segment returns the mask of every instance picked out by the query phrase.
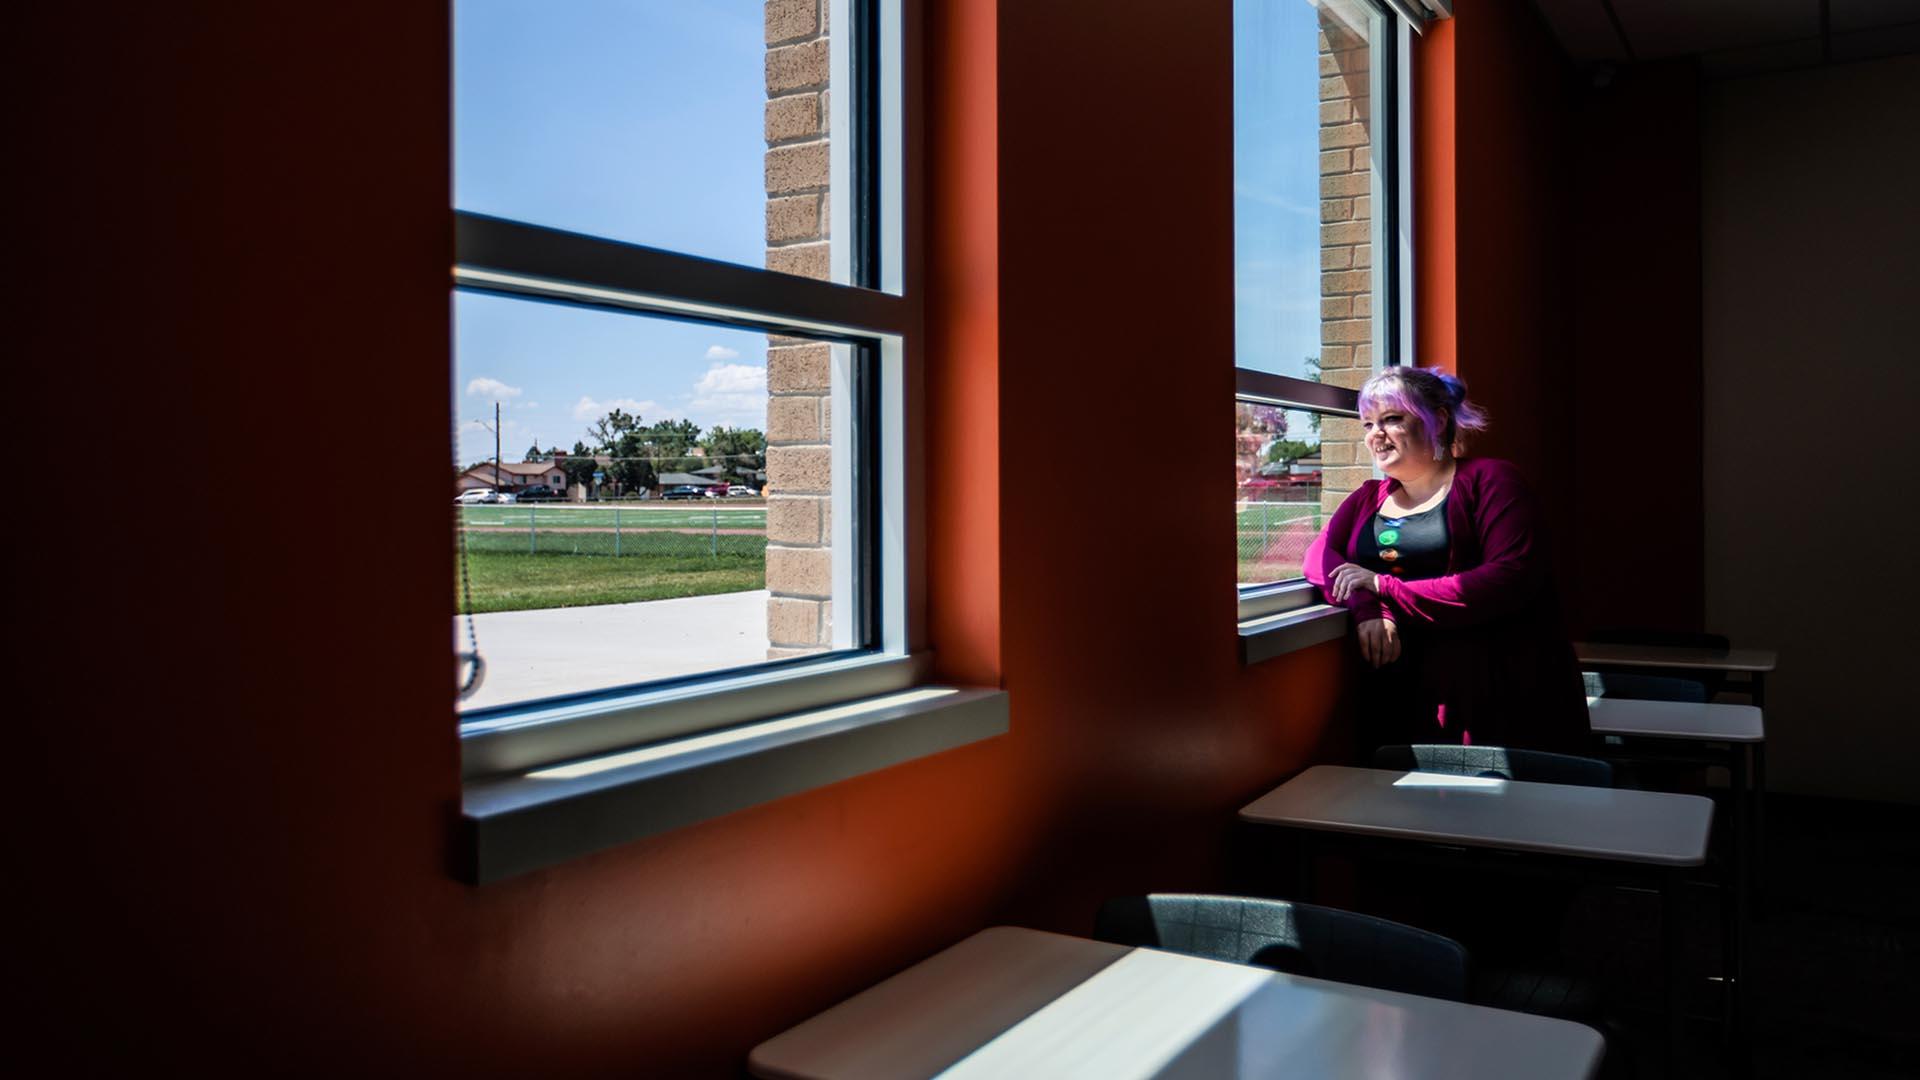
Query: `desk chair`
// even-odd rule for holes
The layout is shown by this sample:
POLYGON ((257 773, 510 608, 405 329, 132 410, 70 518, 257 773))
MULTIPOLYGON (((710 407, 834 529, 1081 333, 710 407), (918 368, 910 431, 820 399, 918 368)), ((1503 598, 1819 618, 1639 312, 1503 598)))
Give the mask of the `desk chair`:
POLYGON ((1466 950, 1452 939, 1399 923, 1347 911, 1302 903, 1213 895, 1157 894, 1108 900, 1097 915, 1094 938, 1118 944, 1151 947, 1206 958, 1270 968, 1294 974, 1457 1001, 1466 1001, 1469 962, 1466 950))
MULTIPOLYGON (((1469 998, 1475 1003, 1600 1025, 1599 993, 1592 980, 1543 967, 1539 956, 1560 933, 1576 890, 1543 882, 1531 885, 1538 903, 1514 908, 1504 887, 1467 879, 1446 882, 1432 899, 1437 910, 1429 915, 1448 927, 1462 929, 1478 948, 1500 942, 1511 954, 1476 969, 1469 998)), ((1473 776, 1493 776, 1516 781, 1595 787, 1613 787, 1613 767, 1604 760, 1539 751, 1486 746, 1426 744, 1379 747, 1372 762, 1375 768, 1473 776)))
MULTIPOLYGON (((1727 685, 1724 674, 1703 674, 1695 676, 1653 676, 1634 673, 1583 673, 1588 682, 1588 695, 1622 697, 1631 699, 1709 702, 1727 685)), ((1641 627, 1612 627, 1589 633, 1584 640, 1596 644, 1633 645, 1699 649, 1726 653, 1731 647, 1730 639, 1724 635, 1685 631, 1672 631, 1641 627)))
POLYGON ((1384 745, 1375 751, 1372 764, 1377 769, 1417 771, 1464 776, 1493 776, 1509 780, 1594 787, 1614 787, 1613 769, 1609 763, 1599 759, 1539 751, 1488 746, 1466 746, 1446 744, 1384 745))

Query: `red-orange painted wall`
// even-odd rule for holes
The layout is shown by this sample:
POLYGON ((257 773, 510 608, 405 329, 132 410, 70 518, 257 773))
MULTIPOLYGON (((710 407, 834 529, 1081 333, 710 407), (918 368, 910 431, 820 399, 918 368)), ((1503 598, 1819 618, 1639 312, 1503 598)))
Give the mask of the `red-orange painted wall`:
POLYGON ((88 402, 97 421, 77 432, 32 407, 19 443, 71 455, 45 512, 75 525, 16 558, 11 605, 30 811, 15 876, 34 914, 20 926, 35 1048, 68 1065, 419 1073, 729 1075, 757 1040, 993 920, 1084 932, 1096 901, 1112 891, 1220 884, 1233 809, 1334 739, 1343 657, 1335 644, 1243 671, 1232 632, 1230 90, 1230 5, 1218 0, 1174 18, 1147 2, 929 3, 929 108, 931 631, 949 674, 1003 683, 1014 695, 1010 735, 481 889, 457 884, 443 868, 460 788, 447 680, 451 540, 445 489, 450 333, 446 10, 353 1, 296 8, 219 4, 36 9, 14 39, 35 45, 13 70, 34 91, 22 171, 32 193, 20 260, 36 270, 16 333, 30 401, 88 402), (377 447, 397 478, 371 550, 364 506, 312 497, 286 450, 331 430, 343 448, 377 447), (208 498, 193 485, 143 482, 154 459, 252 479, 208 498))
POLYGON ((1394 361, 1458 371, 1457 319, 1457 153, 1455 36, 1457 19, 1431 23, 1424 34, 1411 40, 1414 179, 1412 194, 1414 221, 1415 350, 1412 356, 1393 357, 1394 361))

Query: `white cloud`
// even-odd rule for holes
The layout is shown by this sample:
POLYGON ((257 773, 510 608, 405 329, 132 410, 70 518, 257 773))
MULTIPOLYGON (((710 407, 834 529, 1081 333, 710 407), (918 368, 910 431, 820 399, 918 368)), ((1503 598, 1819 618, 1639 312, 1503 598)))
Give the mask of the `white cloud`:
POLYGON ((705 359, 723 361, 736 359, 741 355, 737 350, 719 345, 712 345, 706 350, 705 359))
POLYGON ((612 409, 618 408, 643 418, 662 419, 663 407, 655 401, 624 398, 597 400, 587 395, 582 395, 572 408, 572 414, 575 420, 590 422, 598 419, 612 409))
POLYGON ((767 396, 766 367, 737 364, 715 364, 695 382, 689 406, 694 418, 704 426, 716 425, 764 427, 767 396))
POLYGON ((722 400, 749 396, 762 399, 766 392, 766 368, 739 364, 714 364, 694 385, 694 405, 716 403, 722 400))
POLYGON ((481 395, 493 399, 510 399, 520 396, 523 392, 521 388, 511 386, 499 380, 488 377, 479 377, 470 380, 465 391, 469 395, 481 395))

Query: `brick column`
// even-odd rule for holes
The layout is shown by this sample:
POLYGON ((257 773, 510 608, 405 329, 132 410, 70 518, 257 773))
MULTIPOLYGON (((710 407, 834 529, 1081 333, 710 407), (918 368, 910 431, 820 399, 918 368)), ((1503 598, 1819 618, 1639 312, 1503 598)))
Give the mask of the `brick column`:
MULTIPOLYGON (((1373 371, 1371 251, 1372 210, 1369 43, 1323 8, 1320 13, 1319 56, 1319 118, 1321 221, 1321 379, 1330 384, 1356 390, 1373 371)), ((1322 505, 1329 512, 1373 473, 1360 451, 1358 421, 1326 417, 1321 423, 1322 505)))
MULTIPOLYGON (((821 652, 832 642, 830 378, 832 347, 805 339, 770 335, 767 354, 768 434, 767 566, 769 659, 821 652)), ((828 100, 829 64, 826 0, 765 0, 765 107, 766 268, 822 280, 830 276, 828 100)))

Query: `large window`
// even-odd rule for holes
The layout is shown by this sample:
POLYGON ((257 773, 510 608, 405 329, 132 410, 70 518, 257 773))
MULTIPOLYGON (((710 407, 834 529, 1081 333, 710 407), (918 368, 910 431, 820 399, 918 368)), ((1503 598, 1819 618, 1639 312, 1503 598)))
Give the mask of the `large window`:
POLYGON ((455 642, 468 776, 492 775, 910 684, 907 388, 917 317, 902 244, 900 5, 879 0, 713 0, 697 4, 457 2, 455 6, 456 351, 454 381, 455 642))
POLYGON ((1360 452, 1353 391, 1382 363, 1392 361, 1402 332, 1399 144, 1401 23, 1370 0, 1235 0, 1235 46, 1236 528, 1243 617, 1307 605, 1314 598, 1298 585, 1305 546, 1345 495, 1372 474, 1360 452))

